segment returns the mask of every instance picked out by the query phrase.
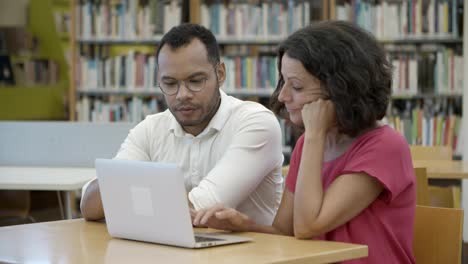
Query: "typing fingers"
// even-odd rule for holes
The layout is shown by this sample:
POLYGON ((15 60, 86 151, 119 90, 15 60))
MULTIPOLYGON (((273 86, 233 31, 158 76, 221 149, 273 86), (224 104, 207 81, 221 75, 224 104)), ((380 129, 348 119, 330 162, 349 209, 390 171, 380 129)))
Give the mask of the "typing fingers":
POLYGON ((197 211, 196 210, 194 217, 192 217, 193 219, 193 224, 194 226, 198 226, 200 223, 200 219, 202 218, 206 211, 206 209, 202 209, 197 211))
POLYGON ((248 225, 250 221, 248 217, 245 215, 234 209, 230 208, 228 209, 224 209, 226 210, 216 212, 215 215, 218 220, 226 222, 229 226, 228 230, 229 229, 235 231, 245 231, 248 229, 248 225))
POLYGON ((207 219, 213 215, 213 213, 217 211, 221 208, 225 208, 222 205, 218 204, 210 208, 202 209, 201 209, 195 212, 195 214, 193 218, 193 224, 194 226, 198 226, 206 223, 206 220, 205 221, 203 224, 201 219, 207 219), (207 215, 206 217, 204 216, 207 215))
POLYGON ((217 212, 224 209, 224 206, 219 204, 208 209, 202 217, 200 221, 201 224, 206 224, 209 219, 217 212))

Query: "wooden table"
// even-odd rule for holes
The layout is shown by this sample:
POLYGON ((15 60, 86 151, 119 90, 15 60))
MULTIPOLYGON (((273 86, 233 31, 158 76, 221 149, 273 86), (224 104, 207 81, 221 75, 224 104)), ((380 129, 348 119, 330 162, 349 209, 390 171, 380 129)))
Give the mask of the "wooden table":
POLYGON ((468 162, 461 161, 443 160, 414 160, 413 163, 413 167, 423 167, 427 168, 427 174, 428 178, 437 179, 468 179, 468 162))
POLYGON ((260 263, 332 263, 345 260, 367 257, 368 249, 366 245, 361 245, 324 241, 298 240, 292 237, 255 233, 242 233, 236 234, 253 238, 253 242, 202 249, 189 249, 111 238, 108 234, 104 223, 92 222, 87 222, 81 219, 70 220, 5 227, 0 227, 0 262, 25 263, 147 263, 231 263, 235 264, 260 263))
POLYGON ((52 167, 14 167, 0 166, 0 190, 37 190, 60 191, 64 193, 65 202, 64 203, 65 215, 67 219, 72 219, 72 192, 76 190, 80 190, 88 181, 96 177, 96 173, 94 168, 52 167))

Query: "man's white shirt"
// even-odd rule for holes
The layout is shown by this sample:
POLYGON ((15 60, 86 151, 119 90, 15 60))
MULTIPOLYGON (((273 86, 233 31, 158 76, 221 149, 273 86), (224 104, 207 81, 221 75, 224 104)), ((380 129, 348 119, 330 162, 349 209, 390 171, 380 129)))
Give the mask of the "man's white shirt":
MULTIPOLYGON (((134 128, 130 132, 120 148, 115 158, 120 159, 176 163, 182 168, 186 190, 190 201, 196 210, 213 206, 217 203, 221 203, 228 207, 235 208, 251 217, 258 223, 267 225, 271 224, 278 208, 282 193, 283 179, 281 175, 281 168, 283 161, 281 141, 281 132, 278 121, 272 112, 258 103, 243 101, 227 95, 221 90, 221 103, 219 109, 206 128, 197 136, 186 133, 169 110, 156 114, 148 116, 134 128)), ((82 189, 84 193, 87 186, 82 189)))

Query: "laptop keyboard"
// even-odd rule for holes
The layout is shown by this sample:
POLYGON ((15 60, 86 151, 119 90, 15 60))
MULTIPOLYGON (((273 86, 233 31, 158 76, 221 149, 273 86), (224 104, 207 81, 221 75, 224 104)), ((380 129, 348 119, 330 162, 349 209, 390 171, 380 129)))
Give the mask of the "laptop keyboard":
POLYGON ((195 237, 195 241, 198 242, 204 242, 217 241, 221 241, 225 239, 219 239, 210 237, 196 236, 195 237))

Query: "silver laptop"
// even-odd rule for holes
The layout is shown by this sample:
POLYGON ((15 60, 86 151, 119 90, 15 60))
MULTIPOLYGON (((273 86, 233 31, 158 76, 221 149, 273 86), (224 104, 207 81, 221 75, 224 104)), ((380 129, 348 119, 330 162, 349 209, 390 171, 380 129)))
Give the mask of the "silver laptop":
POLYGON ((250 241, 253 239, 242 237, 232 236, 218 233, 212 234, 194 233, 192 225, 182 171, 176 164, 149 162, 123 160, 97 159, 95 165, 109 234, 114 237, 143 241, 190 248, 199 248, 250 241))

